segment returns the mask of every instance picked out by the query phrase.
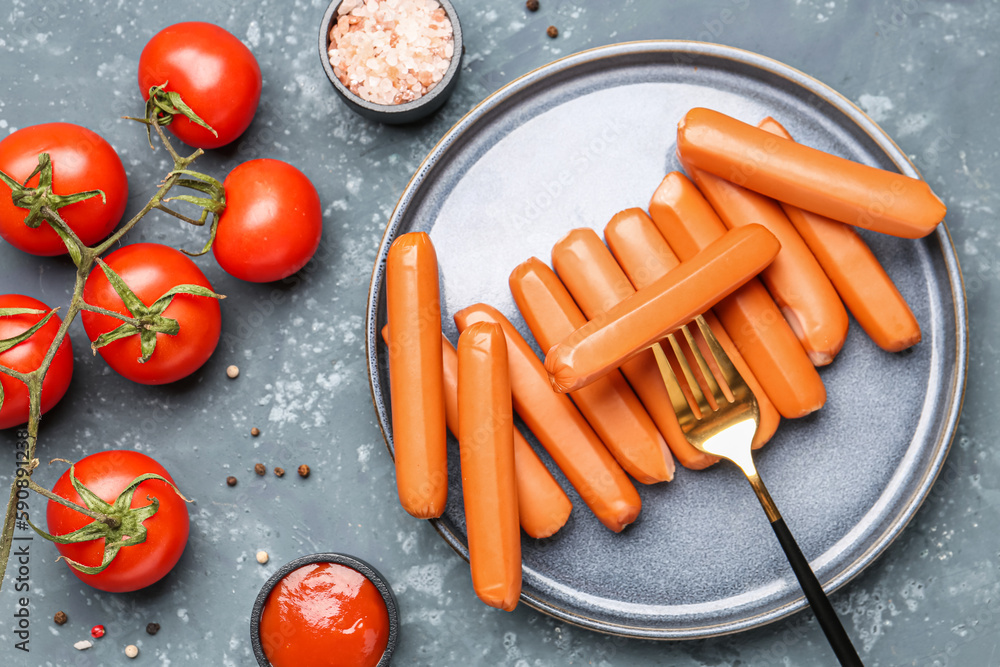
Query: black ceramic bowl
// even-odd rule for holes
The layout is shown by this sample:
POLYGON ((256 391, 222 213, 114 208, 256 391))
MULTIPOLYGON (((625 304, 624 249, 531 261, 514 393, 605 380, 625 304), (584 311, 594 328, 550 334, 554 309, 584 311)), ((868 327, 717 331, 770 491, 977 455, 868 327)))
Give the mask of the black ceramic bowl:
POLYGON ((260 667, 271 667, 271 663, 265 655, 260 635, 260 623, 264 606, 274 586, 283 578, 300 567, 316 563, 336 563, 353 569, 361 573, 376 586, 386 605, 389 621, 389 634, 386 647, 377 667, 388 667, 398 639, 399 629, 399 611, 394 594, 387 580, 370 564, 353 556, 337 553, 317 553, 298 558, 287 563, 274 573, 263 585, 253 605, 250 627, 252 649, 260 667))
POLYGON ((450 64, 441 81, 423 96, 415 100, 397 105, 386 105, 370 102, 355 94, 342 84, 335 74, 328 56, 330 41, 329 33, 342 0, 333 0, 326 11, 321 24, 319 38, 319 52, 323 68, 337 92, 349 107, 366 118, 389 124, 401 124, 413 122, 426 117, 441 107, 452 92, 457 82, 463 49, 462 32, 457 13, 449 0, 437 0, 447 14, 453 28, 454 51, 450 64))

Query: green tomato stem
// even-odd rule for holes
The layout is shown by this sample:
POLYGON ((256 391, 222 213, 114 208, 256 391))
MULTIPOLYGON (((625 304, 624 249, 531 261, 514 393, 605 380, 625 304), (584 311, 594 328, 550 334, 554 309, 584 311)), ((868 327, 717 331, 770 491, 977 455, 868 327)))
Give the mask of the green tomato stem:
POLYGON ((27 374, 22 373, 6 367, 1 365, 0 366, 0 373, 22 382, 27 383, 27 374))
POLYGON ((62 230, 81 251, 87 247, 72 228, 61 218, 56 209, 45 206, 41 210, 41 215, 50 225, 57 226, 62 230))
POLYGON ((88 311, 114 318, 121 321, 132 325, 138 328, 140 325, 140 321, 136 318, 113 311, 92 304, 82 303, 82 310, 88 311))
POLYGON ((164 204, 160 204, 156 209, 168 214, 189 224, 196 226, 203 226, 207 218, 207 213, 203 215, 203 219, 197 220, 173 210, 164 204))
POLYGON ((28 484, 29 489, 47 498, 64 506, 79 512, 103 523, 114 529, 120 527, 120 521, 116 518, 96 511, 84 506, 68 500, 40 486, 29 477, 28 484))

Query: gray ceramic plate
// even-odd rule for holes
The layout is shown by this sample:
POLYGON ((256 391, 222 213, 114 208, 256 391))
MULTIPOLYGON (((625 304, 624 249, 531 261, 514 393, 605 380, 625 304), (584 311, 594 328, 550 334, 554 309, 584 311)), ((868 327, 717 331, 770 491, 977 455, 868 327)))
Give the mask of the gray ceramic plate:
MULTIPOLYGON (((493 94, 451 129, 420 167, 402 195, 385 232, 374 271, 367 312, 367 351, 374 406, 391 453, 392 443, 385 348, 376 334, 385 322, 383 266, 389 245, 399 233, 429 231, 439 255, 445 332, 455 342, 454 312, 479 300, 494 305, 527 333, 506 286, 510 270, 532 254, 548 260, 551 247, 570 228, 588 226, 599 230, 620 208, 645 206, 664 173, 675 168, 675 123, 693 106, 709 106, 751 122, 772 114, 800 141, 859 161, 917 176, 913 165, 881 129, 841 95, 798 71, 761 56, 719 45, 664 41, 614 45, 574 55, 530 73, 493 94)), ((896 355, 881 352, 853 322, 845 348, 833 364, 821 370, 829 395, 828 404, 814 416, 782 424, 776 437, 758 454, 758 466, 791 530, 829 592, 850 580, 887 548, 926 497, 948 451, 960 411, 966 367, 966 313, 960 270, 945 226, 928 238, 914 242, 876 235, 866 236, 922 324, 923 340, 914 350, 896 355)), ((804 608, 806 603, 750 487, 732 466, 720 465, 704 473, 679 469, 674 482, 640 488, 644 507, 638 521, 618 536, 602 527, 558 474, 576 506, 566 527, 551 539, 523 539, 523 602, 566 621, 603 632, 658 639, 707 637, 759 626, 804 608)), ((467 557, 457 445, 451 440, 449 505, 435 527, 460 556, 467 557)), ((395 490, 386 489, 386 502, 395 502, 395 490)))

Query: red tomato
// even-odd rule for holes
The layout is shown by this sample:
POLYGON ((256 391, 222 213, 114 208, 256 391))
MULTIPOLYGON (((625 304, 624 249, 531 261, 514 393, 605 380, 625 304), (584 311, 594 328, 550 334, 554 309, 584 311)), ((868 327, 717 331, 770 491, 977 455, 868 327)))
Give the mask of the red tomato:
POLYGON ((192 146, 205 149, 219 147, 230 143, 243 133, 250 124, 259 103, 262 85, 260 68, 254 56, 241 41, 221 27, 203 22, 185 22, 170 26, 155 35, 145 46, 140 57, 138 73, 139 86, 144 99, 149 99, 149 88, 167 83, 166 90, 178 93, 193 112, 218 133, 217 137, 204 128, 179 115, 167 126, 179 139, 192 146))
MULTIPOLYGON (((220 337, 221 317, 218 299, 178 293, 163 313, 164 317, 177 320, 181 329, 177 335, 157 334, 156 348, 149 360, 144 363, 138 362, 142 354, 138 335, 118 340, 99 348, 98 352, 113 369, 126 378, 144 384, 164 384, 186 377, 202 366, 212 354, 220 337)), ((146 306, 150 306, 173 286, 184 284, 200 285, 212 290, 210 283, 201 271, 187 256, 168 246, 150 243, 139 243, 126 246, 110 254, 105 261, 126 283, 146 306)), ((101 269, 97 267, 93 270, 84 287, 83 298, 86 303, 127 315, 127 309, 101 269)), ((106 315, 85 311, 80 315, 86 332, 91 341, 121 325, 122 321, 106 315)))
MULTIPOLYGON (((26 340, 0 354, 0 364, 13 370, 28 373, 39 367, 59 328, 61 321, 58 315, 53 315, 47 323, 26 340)), ((68 389, 73 371, 73 356, 70 339, 68 334, 60 344, 43 382, 41 398, 41 410, 43 414, 56 405, 68 389)), ((23 333, 40 320, 50 308, 42 302, 27 296, 12 294, 0 295, 0 308, 31 308, 46 311, 41 314, 30 314, 0 317, 0 340, 11 338, 23 333)), ((0 414, 0 430, 27 423, 29 415, 29 401, 27 385, 0 373, 0 384, 3 388, 4 398, 0 414)))
MULTIPOLYGON (((0 140, 0 170, 21 184, 38 165, 38 154, 49 153, 52 160, 52 182, 54 194, 66 195, 93 190, 103 190, 107 203, 98 196, 63 207, 57 212, 86 245, 94 245, 109 235, 124 213, 128 197, 127 177, 120 159, 114 149, 99 135, 83 127, 68 123, 46 123, 21 129, 0 140)), ((48 256, 66 254, 66 247, 54 230, 45 222, 33 229, 23 223, 29 211, 13 205, 8 187, 0 182, 0 236, 19 249, 35 255, 48 256)), ((27 185, 37 187, 39 178, 35 176, 27 185)))
POLYGON ((226 272, 240 279, 253 282, 270 282, 290 276, 307 264, 318 248, 322 232, 322 212, 319 197, 311 181, 300 171, 290 164, 275 159, 257 159, 238 165, 224 180, 226 207, 220 217, 216 236, 212 246, 217 261, 226 272))
MULTIPOLYGON (((139 484, 132 498, 131 508, 144 507, 152 502, 146 497, 158 499, 159 505, 156 514, 142 522, 148 533, 144 542, 121 548, 109 566, 98 574, 85 574, 71 567, 71 571, 88 585, 109 592, 133 591, 153 584, 169 572, 181 557, 189 535, 189 516, 185 501, 167 484, 160 480, 152 479, 139 484)), ((140 474, 155 473, 174 483, 168 472, 157 462, 145 454, 128 450, 109 450, 89 455, 75 464, 75 477, 104 501, 111 504, 140 474)), ((94 519, 51 500, 47 504, 47 528, 51 535, 64 535, 91 523, 94 519)), ((97 539, 81 543, 56 545, 60 554, 86 566, 101 565, 106 540, 97 539)), ((68 469, 51 489, 57 495, 79 504, 84 503, 70 482, 68 469)))

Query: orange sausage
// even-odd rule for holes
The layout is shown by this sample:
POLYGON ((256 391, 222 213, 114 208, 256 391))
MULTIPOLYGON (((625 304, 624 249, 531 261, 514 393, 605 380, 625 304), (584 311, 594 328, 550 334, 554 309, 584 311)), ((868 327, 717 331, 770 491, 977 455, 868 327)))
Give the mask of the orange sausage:
MULTIPOLYGON (((642 289, 677 266, 679 261, 651 220, 642 209, 632 208, 616 214, 605 228, 605 238, 610 249, 636 289, 642 289)), ((774 435, 780 421, 780 416, 721 324, 712 312, 708 311, 703 315, 731 361, 757 398, 760 410, 760 422, 754 437, 753 448, 759 448, 774 435)), ((703 349, 703 355, 714 371, 718 372, 714 359, 708 351, 703 349)), ((702 338, 696 337, 700 344, 702 338)))
MULTIPOLYGON (((898 352, 921 341, 920 327, 907 304, 873 253, 852 227, 782 202, 783 210, 823 268, 846 305, 861 326, 877 345, 890 352, 898 352)), ((775 119, 767 117, 757 126, 762 129, 789 140, 793 139, 775 119)))
MULTIPOLYGON (((620 372, 614 371, 570 395, 572 399, 622 467, 638 481, 647 484, 672 480, 674 472, 674 462, 663 438, 652 420, 620 372)), ((552 270, 537 258, 530 258, 511 273, 509 283, 515 302, 542 349, 546 351, 588 321, 552 270)))
POLYGON ((767 196, 845 223, 905 238, 919 238, 930 234, 945 216, 946 207, 924 181, 862 164, 781 138, 718 112, 702 108, 689 110, 678 126, 677 139, 678 152, 690 165, 767 196))
MULTIPOLYGON (((513 435, 519 519, 521 526, 530 537, 539 538, 549 537, 558 531, 567 521, 572 508, 571 501, 519 430, 515 427, 513 435)), ((458 362, 456 350, 442 333, 442 348, 447 428, 458 438, 458 362)), ((387 340, 387 327, 382 328, 383 339, 387 340)))
POLYGON ((448 488, 447 471, 446 429, 441 345, 440 298, 436 253, 428 235, 422 232, 403 234, 391 244, 386 261, 386 305, 389 330, 388 355, 390 374, 390 391, 397 488, 401 504, 406 511, 417 518, 439 517, 445 509, 448 488))
POLYGON ((486 322, 472 324, 462 332, 458 344, 459 447, 470 564, 473 586, 478 597, 487 605, 509 611, 516 607, 521 589, 521 555, 513 439, 513 417, 506 343, 500 325, 486 322))
POLYGON ((568 397, 553 391, 541 362, 527 343, 500 312, 486 304, 476 304, 460 311, 453 316, 460 331, 477 322, 491 322, 500 324, 506 337, 514 409, 545 448, 587 505, 607 528, 618 533, 636 519, 641 508, 641 499, 628 477, 568 397))
MULTIPOLYGON (((560 240, 552 250, 552 263, 559 277, 586 316, 593 319, 635 292, 633 287, 604 244, 592 229, 578 229, 572 231, 560 240)), ((679 425, 652 350, 647 350, 622 364, 620 369, 638 395, 666 441, 673 454, 682 465, 690 469, 703 469, 715 463, 718 459, 695 449, 687 440, 679 425)))
POLYGON ((687 173, 729 229, 751 223, 761 224, 774 234, 781 244, 781 249, 774 261, 760 274, 763 281, 815 366, 830 364, 845 342, 849 323, 846 310, 831 282, 806 244, 775 201, 686 164, 682 158, 687 173))
POLYGON ((757 274, 773 260, 780 249, 777 239, 760 225, 748 225, 731 230, 690 259, 642 290, 638 291, 576 331, 549 351, 546 357, 546 367, 557 390, 570 391, 586 385, 620 365, 623 361, 648 348, 664 336, 708 309, 757 274))
MULTIPOLYGON (((819 409, 825 403, 826 391, 817 371, 764 287, 758 280, 753 280, 714 308, 716 313, 760 384, 780 414, 786 418, 800 417, 819 409)), ((725 227, 712 208, 693 184, 680 172, 672 172, 666 176, 654 194, 649 206, 651 218, 671 247, 682 261, 693 256, 725 232, 725 227)))
MULTIPOLYGON (((516 426, 513 431, 516 485, 519 521, 526 534, 537 539, 551 536, 564 526, 572 510, 571 501, 516 426)), ((446 411, 449 428, 458 438, 458 357, 455 349, 447 339, 442 335, 445 375, 446 411)))

